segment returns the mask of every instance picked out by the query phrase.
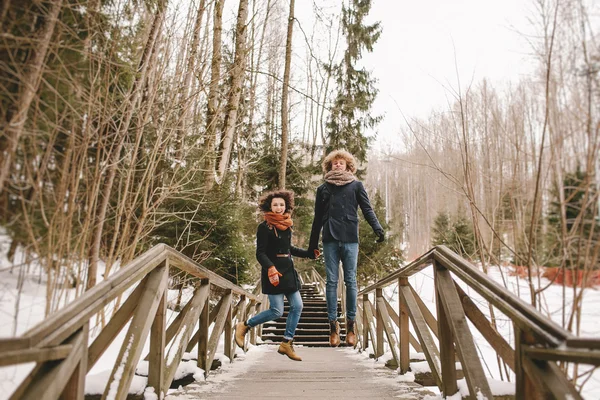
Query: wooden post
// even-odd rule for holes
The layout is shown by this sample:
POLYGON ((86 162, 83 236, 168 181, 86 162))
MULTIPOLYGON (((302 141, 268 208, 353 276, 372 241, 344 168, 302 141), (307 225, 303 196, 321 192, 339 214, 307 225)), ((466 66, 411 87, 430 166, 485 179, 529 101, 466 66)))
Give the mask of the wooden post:
POLYGON ((525 367, 525 360, 526 356, 522 348, 529 342, 536 342, 533 340, 528 340, 527 335, 518 326, 514 325, 515 341, 515 368, 514 370, 516 378, 515 391, 515 398, 520 399, 540 399, 539 393, 536 393, 535 386, 526 372, 525 367))
MULTIPOLYGON (((209 303, 210 302, 206 301, 202 310, 199 317, 199 328, 198 349, 198 353, 197 366, 205 371, 205 377, 207 374, 208 370, 210 370, 210 365, 207 365, 207 352, 209 335, 210 315, 210 310, 209 303)), ((208 286, 210 284, 208 280, 205 281, 208 286)))
POLYGON ((87 371, 87 357, 89 330, 89 322, 84 324, 81 330, 81 345, 79 353, 80 357, 78 364, 62 393, 61 399, 68 400, 84 400, 85 379, 87 371))
MULTIPOLYGON (((258 303, 254 300, 252 300, 251 304, 251 308, 249 314, 247 315, 252 316, 253 316, 257 314, 257 309, 259 309, 260 305, 260 303, 258 303)), ((250 336, 249 341, 252 345, 256 345, 257 334, 257 330, 256 327, 250 330, 250 336)))
MULTIPOLYGON (((401 293, 400 289, 398 295, 399 301, 399 313, 398 317, 399 335, 400 368, 399 373, 404 374, 409 371, 410 363, 409 344, 410 340, 409 321, 408 306, 401 293)), ((399 287, 408 286, 408 279, 401 277, 398 281, 399 287)))
POLYGON ((434 275, 435 285, 438 332, 440 351, 441 370, 442 380, 442 388, 440 388, 445 398, 453 395, 458 391, 456 369, 455 358, 454 341, 452 331, 440 297, 437 281, 439 278, 438 273, 438 269, 443 268, 438 262, 434 261, 434 275))
MULTIPOLYGON (((233 362, 233 346, 234 342, 233 337, 233 326, 232 317, 233 319, 232 306, 231 301, 226 304, 224 304, 227 315, 225 322, 224 333, 224 353, 230 360, 230 362, 233 362)), ((226 292, 231 295, 231 289, 226 292)))
MULTIPOLYGON (((481 396, 489 399, 494 398, 490 387, 472 335, 470 331, 460 298, 456 290, 454 282, 448 270, 444 268, 436 268, 436 275, 435 280, 438 299, 440 300, 445 316, 440 316, 440 319, 447 318, 447 323, 450 327, 469 390, 473 399, 481 396)), ((442 331, 440 331, 440 341, 446 340, 442 336, 442 331)), ((449 347, 447 349, 449 353, 453 349, 449 347)), ((443 375, 442 379, 444 382, 445 378, 443 375)), ((446 396, 451 395, 448 392, 446 396)))
POLYGON ((367 349, 369 344, 369 326, 370 322, 369 320, 367 308, 370 307, 369 304, 369 299, 368 294, 364 293, 363 296, 363 345, 364 349, 367 349))
POLYGON ((148 385, 154 388, 156 395, 160 398, 166 394, 168 388, 163 385, 165 362, 166 312, 167 292, 166 289, 160 301, 151 329, 150 341, 149 360, 148 385))
POLYGON ((380 304, 384 304, 379 300, 383 300, 382 288, 376 288, 376 348, 375 357, 378 358, 384 354, 384 345, 383 341, 384 329, 383 325, 384 323, 382 314, 380 308, 380 304))

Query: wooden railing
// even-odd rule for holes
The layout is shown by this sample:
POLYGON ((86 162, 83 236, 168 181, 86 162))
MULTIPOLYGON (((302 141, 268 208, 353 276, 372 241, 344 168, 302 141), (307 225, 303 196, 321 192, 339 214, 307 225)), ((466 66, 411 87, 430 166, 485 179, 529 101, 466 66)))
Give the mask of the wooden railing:
MULTIPOLYGON (((12 395, 10 399, 83 399, 86 375, 129 321, 129 325, 102 398, 125 399, 138 363, 141 359, 145 341, 150 334, 150 350, 145 359, 149 360, 148 385, 153 387, 159 398, 163 397, 171 383, 184 352, 198 346, 197 366, 209 374, 220 337, 224 334, 224 354, 232 360, 235 350, 233 337, 234 323, 254 314, 261 305, 261 297, 246 291, 220 276, 202 267, 187 257, 162 243, 141 255, 67 306, 17 338, 0 340, 0 366, 15 365, 35 361, 35 366, 12 395), (169 271, 174 269, 193 277, 193 295, 170 324, 166 327, 166 314, 169 271), (91 321, 105 314, 109 305, 113 306, 114 313, 94 338, 93 343, 88 342, 91 321), (222 296, 215 306, 209 307, 210 293, 222 296), (121 305, 119 300, 127 290, 136 287, 121 305), (210 336, 209 327, 214 323, 210 336), (200 329, 194 331, 196 324, 200 329)), ((256 329, 248 336, 251 343, 256 343, 256 329)))
POLYGON ((496 283, 470 263, 444 246, 437 246, 410 264, 398 270, 359 292, 359 310, 357 320, 357 329, 363 348, 367 348, 371 341, 376 358, 384 354, 384 341, 388 346, 402 375, 409 370, 409 347, 424 353, 435 381, 444 396, 451 396, 458 391, 457 385, 456 356, 460 362, 472 398, 478 398, 479 394, 489 399, 493 398, 467 319, 467 317, 507 366, 513 371, 516 379, 516 399, 582 399, 567 373, 567 363, 578 363, 596 366, 600 365, 600 339, 585 339, 576 337, 507 290, 496 283), (514 346, 510 344, 493 326, 486 316, 454 280, 453 276, 462 281, 510 319, 514 328, 514 346), (437 316, 433 315, 409 283, 407 278, 427 267, 433 267, 437 316), (398 283, 398 310, 394 309, 383 295, 383 287, 398 283), (412 335, 409 325, 409 319, 416 336, 412 335), (368 298, 374 294, 374 305, 368 298), (398 338, 394 324, 398 329, 398 338))

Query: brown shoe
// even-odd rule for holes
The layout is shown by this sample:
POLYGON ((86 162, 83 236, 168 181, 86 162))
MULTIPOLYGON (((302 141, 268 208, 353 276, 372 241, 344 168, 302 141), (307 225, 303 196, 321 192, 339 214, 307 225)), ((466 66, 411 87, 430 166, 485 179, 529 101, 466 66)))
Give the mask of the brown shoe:
POLYGON ((340 342, 340 326, 338 320, 333 320, 335 321, 329 321, 330 325, 330 346, 335 347, 339 346, 340 342))
POLYGON ((346 326, 346 333, 345 342, 346 344, 355 348, 357 344, 357 338, 355 332, 355 321, 350 319, 347 319, 346 326))
POLYGON ((288 342, 284 341, 280 344, 278 351, 279 354, 285 355, 289 358, 295 361, 302 361, 302 358, 295 353, 293 346, 293 340, 288 342))
POLYGON ((245 336, 249 329, 250 329, 247 325, 246 326, 244 321, 237 323, 235 327, 235 341, 238 346, 243 349, 244 349, 245 340, 245 336))

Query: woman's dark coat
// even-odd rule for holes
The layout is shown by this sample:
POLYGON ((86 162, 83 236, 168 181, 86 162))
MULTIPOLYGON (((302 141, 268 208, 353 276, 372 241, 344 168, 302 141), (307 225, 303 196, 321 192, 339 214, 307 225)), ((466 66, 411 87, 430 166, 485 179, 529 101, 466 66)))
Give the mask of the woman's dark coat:
POLYGON ((266 294, 271 294, 292 293, 300 289, 301 284, 293 264, 291 256, 309 258, 309 251, 297 248, 291 245, 292 230, 289 228, 283 231, 269 226, 266 221, 258 225, 257 232, 257 237, 256 256, 262 268, 261 273, 262 292, 266 294), (270 282, 268 276, 268 268, 273 265, 283 275, 279 277, 279 286, 273 286, 270 282), (288 255, 285 257, 276 255, 288 255))

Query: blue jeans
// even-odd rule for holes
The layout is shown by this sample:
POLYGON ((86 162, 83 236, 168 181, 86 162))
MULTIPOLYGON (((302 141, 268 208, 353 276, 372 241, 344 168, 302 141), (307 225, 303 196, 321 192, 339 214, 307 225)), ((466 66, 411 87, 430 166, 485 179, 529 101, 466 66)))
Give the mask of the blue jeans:
POLYGON ((343 271, 346 288, 346 317, 355 321, 357 304, 357 285, 356 280, 359 243, 350 243, 337 241, 323 242, 323 250, 326 269, 326 295, 328 314, 329 320, 337 320, 337 288, 339 276, 339 263, 342 262, 343 271))
POLYGON ((284 339, 291 340, 294 338, 295 331, 299 321, 303 307, 302 299, 299 291, 294 291, 296 292, 285 294, 269 294, 268 296, 270 304, 270 308, 254 316, 247 321, 247 325, 251 328, 269 321, 275 320, 281 317, 284 311, 284 296, 287 297, 290 307, 286 322, 286 329, 284 335, 284 339))

